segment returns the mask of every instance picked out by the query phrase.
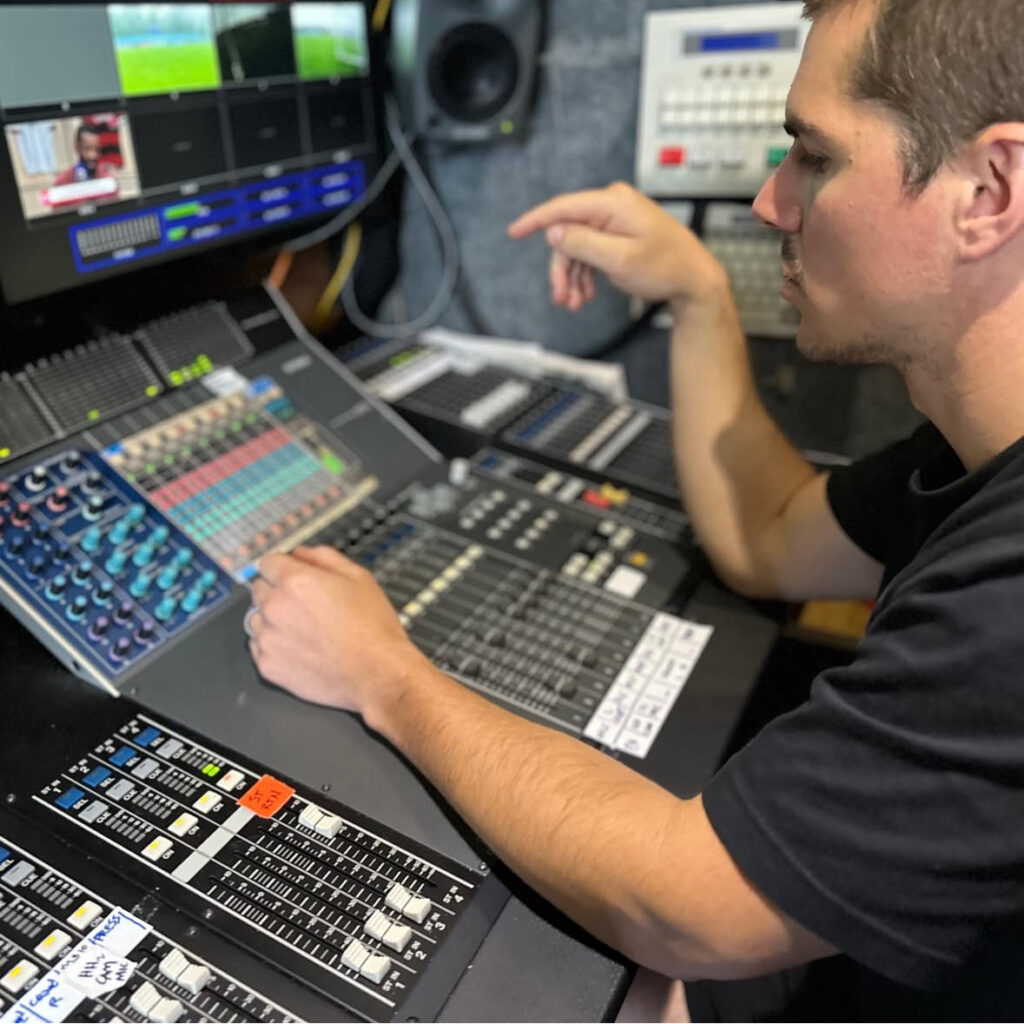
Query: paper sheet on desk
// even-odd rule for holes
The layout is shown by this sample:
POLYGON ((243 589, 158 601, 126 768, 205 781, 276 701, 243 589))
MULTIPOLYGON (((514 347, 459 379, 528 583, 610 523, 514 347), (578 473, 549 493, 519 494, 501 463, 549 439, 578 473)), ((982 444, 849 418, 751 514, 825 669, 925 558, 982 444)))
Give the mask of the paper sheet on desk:
POLYGON ((470 364, 486 364, 503 366, 529 377, 552 375, 580 383, 617 401, 628 399, 628 385, 623 367, 618 364, 583 359, 549 351, 537 343, 465 334, 442 328, 434 328, 419 334, 423 342, 445 349, 455 358, 470 364))

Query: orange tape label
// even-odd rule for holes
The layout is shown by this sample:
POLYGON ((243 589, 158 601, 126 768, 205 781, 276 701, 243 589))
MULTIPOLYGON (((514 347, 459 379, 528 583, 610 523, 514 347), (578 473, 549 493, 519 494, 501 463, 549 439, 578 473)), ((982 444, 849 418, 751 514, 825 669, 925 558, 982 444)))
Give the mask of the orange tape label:
POLYGON ((295 792, 294 788, 271 776, 265 775, 260 779, 238 800, 239 806, 246 808, 258 816, 265 818, 271 818, 284 806, 295 792))

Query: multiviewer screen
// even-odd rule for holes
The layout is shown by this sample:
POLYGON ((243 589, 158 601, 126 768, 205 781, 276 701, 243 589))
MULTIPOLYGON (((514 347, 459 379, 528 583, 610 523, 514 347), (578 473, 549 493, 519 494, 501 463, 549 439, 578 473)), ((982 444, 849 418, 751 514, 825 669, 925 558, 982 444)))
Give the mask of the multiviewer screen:
POLYGON ((243 234, 279 228, 282 223, 331 213, 358 198, 375 166, 376 139, 365 4, 358 2, 234 3, 0 4, 0 276, 8 302, 36 297, 139 266, 231 241, 243 234))

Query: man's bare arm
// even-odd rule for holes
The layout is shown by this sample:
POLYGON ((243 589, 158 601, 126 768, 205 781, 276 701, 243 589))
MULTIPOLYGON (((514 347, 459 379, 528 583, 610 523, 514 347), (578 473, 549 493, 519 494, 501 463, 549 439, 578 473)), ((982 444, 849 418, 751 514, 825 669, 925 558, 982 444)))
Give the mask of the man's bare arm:
POLYGON ((617 762, 574 739, 509 714, 438 672, 405 638, 392 610, 369 573, 327 548, 265 558, 254 596, 262 611, 255 618, 254 657, 262 675, 309 700, 359 712, 425 774, 492 849, 531 885, 587 929, 638 962, 676 977, 745 977, 830 954, 832 948, 773 907, 741 874, 709 824, 700 799, 682 801, 617 762))

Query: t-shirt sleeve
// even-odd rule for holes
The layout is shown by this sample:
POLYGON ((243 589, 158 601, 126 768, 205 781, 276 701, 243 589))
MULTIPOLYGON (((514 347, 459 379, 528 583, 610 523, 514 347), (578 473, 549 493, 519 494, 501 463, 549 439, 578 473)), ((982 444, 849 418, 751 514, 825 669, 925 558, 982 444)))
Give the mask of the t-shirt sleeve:
POLYGON ((832 511, 844 532, 861 550, 882 564, 888 564, 897 559, 912 541, 913 520, 909 497, 909 482, 912 472, 944 441, 931 423, 922 426, 911 436, 846 466, 836 468, 830 474, 827 484, 827 497, 832 511))
POLYGON ((1024 903, 1024 637, 1020 619, 1024 589, 1024 545, 1019 541, 1024 497, 994 536, 983 514, 975 523, 966 511, 956 529, 943 527, 882 597, 853 665, 826 671, 815 682, 808 703, 771 724, 717 773, 703 796, 710 823, 742 871, 782 911, 864 965, 896 981, 923 987, 955 982, 958 972, 1011 933, 1019 943, 1024 903))

